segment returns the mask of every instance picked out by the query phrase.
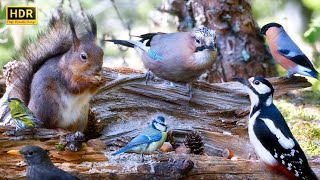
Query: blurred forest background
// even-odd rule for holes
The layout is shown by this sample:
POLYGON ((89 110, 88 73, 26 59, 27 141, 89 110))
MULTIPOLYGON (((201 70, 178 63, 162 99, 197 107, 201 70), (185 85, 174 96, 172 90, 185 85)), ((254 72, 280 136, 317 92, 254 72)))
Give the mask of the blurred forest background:
MULTIPOLYGON (((98 26, 98 36, 99 42, 104 50, 104 66, 111 67, 129 67, 140 70, 144 70, 143 65, 136 52, 125 48, 116 46, 110 43, 105 43, 101 40, 110 38, 125 39, 134 38, 129 35, 137 35, 150 32, 173 32, 177 31, 178 22, 177 17, 171 15, 163 11, 170 9, 171 0, 80 0, 76 1, 66 0, 0 0, 0 67, 10 60, 23 41, 36 36, 37 31, 45 28, 51 15, 57 7, 61 6, 66 9, 75 13, 81 13, 81 8, 95 16, 98 26), (27 25, 19 26, 20 25, 9 26, 5 25, 5 5, 29 5, 38 7, 38 25, 34 26, 27 25)), ((277 22, 281 24, 306 55, 311 59, 320 73, 320 0, 272 0, 268 1, 254 0, 249 0, 252 10, 252 14, 259 27, 270 22, 277 22)), ((312 87, 303 91, 292 92, 276 101, 276 104, 285 117, 292 131, 307 154, 312 155, 320 155, 320 81, 309 78, 308 79, 313 85, 312 87)), ((276 70, 279 75, 285 75, 286 72, 278 65, 276 70)))

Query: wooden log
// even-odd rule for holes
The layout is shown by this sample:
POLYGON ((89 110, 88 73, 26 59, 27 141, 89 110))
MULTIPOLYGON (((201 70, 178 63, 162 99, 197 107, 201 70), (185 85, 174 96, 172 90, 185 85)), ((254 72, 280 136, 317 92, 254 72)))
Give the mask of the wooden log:
MULTIPOLYGON (((109 81, 104 88, 92 99, 91 104, 99 124, 102 128, 102 136, 94 142, 83 143, 81 151, 74 153, 67 151, 59 151, 54 147, 67 132, 55 130, 36 129, 31 132, 11 134, 13 128, 0 126, 0 172, 4 172, 2 178, 16 179, 25 177, 25 163, 20 159, 5 153, 11 149, 18 149, 25 145, 37 145, 49 150, 52 161, 59 167, 83 179, 96 179, 100 178, 119 179, 148 179, 153 178, 158 179, 177 179, 181 178, 192 179, 241 179, 245 178, 270 179, 280 179, 284 177, 269 170, 258 161, 248 140, 246 127, 250 104, 248 97, 239 83, 235 82, 216 84, 210 84, 203 82, 194 83, 195 94, 193 99, 189 101, 186 86, 178 84, 171 86, 163 80, 150 81, 146 86, 144 74, 123 68, 115 70, 104 69, 103 74, 109 81), (141 163, 141 155, 124 153, 117 156, 109 155, 116 147, 112 146, 117 138, 122 137, 132 138, 140 132, 155 114, 163 114, 167 119, 177 144, 181 144, 186 134, 192 130, 196 130, 201 133, 205 147, 205 155, 199 155, 183 154, 172 152, 159 155, 145 155, 145 162, 141 163), (240 160, 234 161, 222 157, 222 151, 227 148, 240 160), (108 144, 107 148, 100 144, 108 144)), ((311 86, 303 77, 294 77, 290 79, 282 78, 270 78, 275 87, 275 97, 279 97, 290 90, 311 86)), ((315 161, 310 163, 317 174, 320 174, 320 165, 315 161)))
MULTIPOLYGON (((250 104, 248 96, 243 87, 240 83, 234 82, 210 84, 199 81, 193 84, 194 90, 194 97, 189 101, 188 93, 185 85, 177 84, 171 86, 165 81, 162 80, 150 81, 146 86, 144 74, 133 72, 130 69, 122 68, 120 69, 104 69, 103 74, 108 80, 106 86, 92 99, 91 103, 96 114, 96 116, 104 126, 103 135, 100 139, 108 143, 115 140, 118 136, 128 136, 132 137, 136 136, 139 132, 150 120, 156 114, 161 114, 165 116, 172 130, 177 141, 180 142, 190 130, 198 130, 203 134, 207 153, 212 156, 219 149, 231 148, 237 156, 246 159, 255 153, 248 140, 247 133, 247 124, 250 104)), ((311 85, 304 77, 293 77, 289 79, 283 77, 269 78, 275 89, 275 99, 291 90, 308 87, 311 85)))

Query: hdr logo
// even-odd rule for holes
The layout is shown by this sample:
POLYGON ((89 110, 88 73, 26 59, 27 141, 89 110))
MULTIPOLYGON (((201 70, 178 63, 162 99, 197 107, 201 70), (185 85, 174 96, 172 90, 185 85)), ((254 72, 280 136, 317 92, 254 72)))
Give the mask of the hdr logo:
POLYGON ((37 24, 37 8, 32 6, 6 6, 6 24, 9 25, 33 25, 37 24))

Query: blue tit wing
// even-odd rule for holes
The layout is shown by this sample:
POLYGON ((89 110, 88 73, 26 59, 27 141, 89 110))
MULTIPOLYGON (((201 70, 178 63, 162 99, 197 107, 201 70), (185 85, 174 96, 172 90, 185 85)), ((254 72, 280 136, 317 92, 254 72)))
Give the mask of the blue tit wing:
POLYGON ((111 155, 116 155, 129 150, 137 146, 144 144, 149 144, 153 142, 159 141, 162 137, 162 133, 159 132, 159 133, 151 135, 143 135, 143 134, 136 137, 129 142, 126 146, 111 155))
POLYGON ((276 40, 277 46, 277 52, 283 56, 296 63, 297 64, 312 70, 316 72, 316 71, 311 62, 310 61, 301 50, 287 34, 283 29, 280 33, 276 40))

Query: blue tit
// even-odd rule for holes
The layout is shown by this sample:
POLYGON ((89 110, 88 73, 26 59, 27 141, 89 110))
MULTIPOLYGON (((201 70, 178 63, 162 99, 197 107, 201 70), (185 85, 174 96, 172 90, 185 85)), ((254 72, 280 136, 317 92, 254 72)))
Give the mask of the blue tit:
POLYGON ((148 154, 152 153, 157 150, 162 146, 165 141, 167 137, 167 125, 163 116, 157 116, 156 118, 151 121, 148 125, 142 132, 142 133, 130 141, 126 146, 111 155, 116 155, 125 152, 132 152, 140 154, 142 154, 142 162, 143 160, 143 154, 148 154))

